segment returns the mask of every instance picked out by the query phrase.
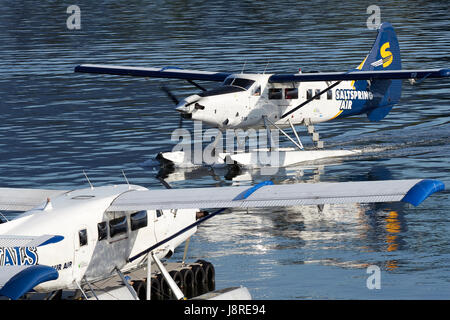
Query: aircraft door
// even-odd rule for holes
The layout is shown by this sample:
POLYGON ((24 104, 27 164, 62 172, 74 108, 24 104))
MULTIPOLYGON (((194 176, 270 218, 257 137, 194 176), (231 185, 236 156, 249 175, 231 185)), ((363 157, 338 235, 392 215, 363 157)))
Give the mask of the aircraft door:
POLYGON ((159 241, 164 240, 169 234, 168 235, 170 221, 169 217, 170 213, 170 210, 156 210, 154 218, 154 227, 156 240, 159 241))
POLYGON ((74 236, 74 253, 73 270, 73 274, 75 279, 80 280, 84 275, 90 262, 93 243, 93 235, 86 225, 81 225, 77 230, 74 236))
POLYGON ((252 89, 251 88, 251 93, 249 96, 249 103, 247 108, 251 109, 252 108, 256 105, 260 98, 262 93, 261 90, 261 85, 258 84, 257 86, 252 89))

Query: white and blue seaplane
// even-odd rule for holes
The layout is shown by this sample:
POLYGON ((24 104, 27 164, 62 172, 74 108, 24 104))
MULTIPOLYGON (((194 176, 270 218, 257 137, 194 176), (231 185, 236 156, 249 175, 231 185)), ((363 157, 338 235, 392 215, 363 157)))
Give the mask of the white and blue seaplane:
MULTIPOLYGON (((195 233, 198 225, 230 208, 318 205, 333 203, 363 203, 400 201, 418 205, 431 194, 444 189, 444 184, 438 180, 385 180, 381 181, 326 183, 307 183, 275 185, 269 180, 253 186, 149 190, 144 187, 128 184, 93 187, 71 190, 0 188, 0 211, 24 211, 14 219, 0 224, 0 295, 12 299, 18 299, 30 291, 50 293, 60 290, 80 290, 88 297, 82 287, 92 288, 91 283, 117 275, 123 280, 123 290, 129 290, 130 297, 137 299, 136 293, 124 276, 124 272, 145 267, 150 279, 151 265, 156 264, 172 289, 177 300, 186 297, 171 277, 160 260, 171 255, 177 247, 195 233), (199 208, 212 210, 208 214, 198 217, 199 208)), ((150 281, 147 281, 146 297, 150 298, 150 281)))
MULTIPOLYGON (((170 91, 165 90, 177 105, 175 109, 181 113, 182 118, 197 120, 222 131, 255 128, 267 129, 268 142, 265 150, 253 150, 238 152, 224 152, 213 148, 215 157, 212 164, 221 164, 226 161, 245 166, 259 166, 261 161, 259 155, 261 151, 270 153, 278 146, 273 146, 269 128, 276 128, 296 146, 289 148, 276 148, 278 162, 269 165, 284 166, 316 159, 357 154, 361 150, 323 150, 323 144, 314 128, 313 124, 340 119, 356 115, 367 114, 369 121, 378 121, 384 118, 400 99, 402 87, 402 79, 409 79, 411 83, 421 81, 428 78, 442 78, 450 76, 450 69, 402 70, 399 44, 394 29, 390 23, 385 22, 381 24, 375 41, 371 50, 359 66, 346 72, 331 72, 280 74, 256 74, 200 71, 183 69, 176 67, 155 68, 84 64, 75 67, 75 72, 156 78, 184 79, 203 91, 179 101, 170 91), (294 125, 306 125, 315 145, 312 150, 305 150, 294 125), (195 81, 205 81, 222 82, 219 87, 207 90, 195 81), (291 128, 296 137, 290 137, 282 128, 291 128)), ((192 162, 183 151, 160 153, 158 159, 184 167, 192 162)))

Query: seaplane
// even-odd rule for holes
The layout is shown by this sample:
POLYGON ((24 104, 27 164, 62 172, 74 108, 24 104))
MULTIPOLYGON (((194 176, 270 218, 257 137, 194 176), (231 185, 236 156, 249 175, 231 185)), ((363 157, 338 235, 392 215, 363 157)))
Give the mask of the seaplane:
MULTIPOLYGON (((22 211, 12 220, 0 223, 0 295, 9 299, 19 299, 30 292, 51 294, 63 290, 79 290, 87 300, 86 286, 94 292, 91 283, 116 275, 122 280, 124 288, 134 300, 139 298, 123 273, 140 268, 146 268, 149 280, 153 263, 158 267, 178 300, 186 299, 185 294, 167 271, 161 260, 170 257, 178 246, 189 239, 197 230, 198 225, 230 208, 241 208, 316 205, 339 203, 405 202, 416 206, 433 193, 444 190, 445 186, 441 181, 432 179, 412 180, 391 180, 326 183, 275 184, 269 180, 250 186, 238 186, 176 189, 172 188, 150 190, 144 187, 127 183, 118 185, 94 186, 89 181, 90 187, 68 190, 16 188, 0 188, 0 211, 22 211)), ((151 284, 147 280, 146 298, 150 298, 151 284)))
MULTIPOLYGON (((329 157, 347 156, 357 154, 361 150, 323 150, 323 144, 314 128, 314 124, 337 120, 352 116, 366 114, 370 121, 381 121, 401 99, 402 79, 409 79, 411 83, 418 83, 429 78, 445 78, 450 76, 450 69, 434 69, 402 70, 399 43, 393 27, 390 23, 385 22, 380 25, 373 47, 364 59, 357 67, 345 72, 329 72, 278 74, 261 73, 257 74, 201 71, 184 69, 177 67, 152 68, 88 64, 82 64, 75 67, 75 72, 154 78, 182 79, 192 84, 202 91, 180 100, 167 88, 163 88, 176 105, 176 110, 181 113, 181 118, 200 121, 220 131, 214 143, 222 136, 222 132, 229 130, 267 129, 266 148, 243 150, 239 152, 225 150, 212 146, 213 159, 204 164, 236 164, 244 166, 254 166, 267 165, 267 160, 262 161, 259 155, 263 152, 277 152, 268 165, 275 166, 282 166, 329 157), (296 125, 306 125, 315 145, 312 150, 305 150, 295 128, 296 125), (278 148, 271 135, 272 129, 278 130, 292 142, 295 147, 285 148, 278 148), (218 87, 208 90, 194 81, 209 81, 221 83, 218 87), (295 138, 290 137, 282 128, 291 128, 295 138)), ((188 158, 189 153, 182 150, 159 153, 157 159, 178 166, 189 166, 195 162, 188 158)))

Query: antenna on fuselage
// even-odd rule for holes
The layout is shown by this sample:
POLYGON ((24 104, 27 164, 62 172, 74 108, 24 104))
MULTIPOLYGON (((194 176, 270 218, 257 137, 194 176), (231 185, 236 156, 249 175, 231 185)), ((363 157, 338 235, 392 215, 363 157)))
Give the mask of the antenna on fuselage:
POLYGON ((130 185, 128 180, 125 174, 123 169, 122 168, 122 173, 124 177, 129 188, 130 190, 130 185))
POLYGON ((266 67, 265 68, 263 74, 265 74, 265 73, 270 61, 267 61, 266 67))
POLYGON ((87 175, 85 172, 85 170, 83 170, 83 172, 92 190, 93 188, 94 190, 94 188, 87 175))
POLYGON ((242 74, 244 73, 245 65, 246 67, 246 62, 245 60, 241 73, 242 74))

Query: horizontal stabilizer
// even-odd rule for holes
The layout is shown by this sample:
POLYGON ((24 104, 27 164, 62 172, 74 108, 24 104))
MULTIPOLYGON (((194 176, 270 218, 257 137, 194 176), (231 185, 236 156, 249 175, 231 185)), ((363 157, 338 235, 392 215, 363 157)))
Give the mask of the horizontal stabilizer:
POLYGON ((357 70, 349 72, 324 72, 312 73, 290 74, 274 74, 269 78, 269 82, 274 83, 297 82, 331 81, 375 80, 398 79, 413 79, 436 78, 450 77, 450 69, 424 69, 420 70, 393 70, 361 71, 357 70))
POLYGON ((48 197, 55 197, 68 191, 61 190, 31 189, 20 188, 0 188, 0 210, 8 211, 26 211, 34 208, 44 203, 48 197))
POLYGON ((174 67, 156 68, 136 67, 89 64, 83 64, 75 67, 74 72, 86 73, 103 74, 141 77, 162 78, 168 78, 190 80, 194 80, 217 81, 221 82, 232 73, 213 72, 183 69, 174 67))
POLYGON ((393 106, 387 106, 385 107, 378 107, 371 110, 367 113, 368 119, 371 121, 379 121, 381 120, 391 111, 392 107, 393 106))
POLYGON ((210 208, 233 208, 289 206, 343 203, 361 203, 382 202, 403 201, 417 205, 432 193, 444 189, 444 184, 437 180, 390 180, 383 181, 344 182, 336 183, 309 183, 274 185, 265 185, 255 190, 247 197, 240 199, 239 195, 248 190, 246 186, 238 187, 174 189, 135 191, 125 193, 116 198, 107 211, 119 211, 155 209, 210 208), (414 196, 405 197, 409 191, 415 189, 414 196), (413 188, 419 183, 423 184, 424 188, 413 188), (430 181, 425 183, 420 181, 430 181), (414 201, 410 201, 413 197, 414 201))
POLYGON ((18 299, 25 294, 41 283, 52 280, 56 280, 59 276, 57 270, 51 267, 43 265, 32 265, 28 266, 0 266, 0 296, 5 296, 13 300, 18 299))

